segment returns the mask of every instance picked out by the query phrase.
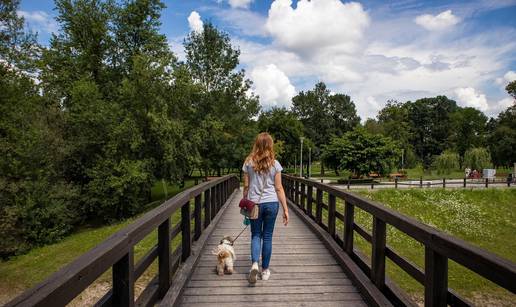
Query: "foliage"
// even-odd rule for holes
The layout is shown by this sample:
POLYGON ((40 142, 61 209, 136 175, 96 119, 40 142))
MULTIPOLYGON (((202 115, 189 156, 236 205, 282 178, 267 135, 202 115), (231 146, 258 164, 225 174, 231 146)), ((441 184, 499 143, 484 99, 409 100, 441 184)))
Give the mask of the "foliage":
POLYGON ((489 142, 488 142, 490 151, 493 159, 493 163, 497 166, 503 166, 512 167, 516 160, 516 105, 513 105, 503 112, 500 113, 496 119, 491 120, 489 124, 490 128, 490 132, 488 138, 489 142))
POLYGON ((351 171, 358 176, 372 172, 377 172, 381 174, 385 174, 397 164, 400 155, 400 151, 392 139, 379 135, 373 135, 360 128, 346 133, 341 137, 334 137, 329 144, 323 147, 322 160, 336 170, 343 169, 351 171))
POLYGON ((450 118, 450 114, 457 110, 456 102, 447 98, 446 96, 438 96, 434 98, 426 98, 420 99, 414 102, 409 102, 408 118, 410 125, 410 141, 416 154, 422 161, 425 168, 430 168, 432 161, 432 157, 439 154, 444 150, 451 147, 448 136, 452 130, 452 126, 450 118))
POLYGON ((258 119, 258 130, 269 132, 273 137, 276 143, 277 141, 283 142, 283 151, 281 155, 282 163, 286 165, 292 165, 297 162, 296 159, 299 153, 300 143, 300 139, 303 134, 303 125, 292 112, 284 108, 272 108, 271 110, 261 113, 258 119))
POLYGON ((515 80, 511 82, 505 88, 508 93, 516 100, 516 80, 515 80))
POLYGON ((435 160, 435 166, 438 172, 438 174, 445 174, 449 175, 452 171, 460 168, 460 158, 458 154, 454 152, 450 151, 447 150, 440 154, 435 160))
POLYGON ((256 132, 254 124, 250 118, 258 114, 259 108, 257 97, 247 95, 252 83, 245 78, 243 70, 236 71, 239 62, 238 58, 240 51, 232 46, 228 34, 218 30, 212 23, 204 22, 202 32, 192 31, 185 40, 184 45, 186 53, 186 66, 195 84, 199 86, 200 91, 192 105, 197 112, 193 121, 202 141, 199 145, 199 151, 201 159, 199 166, 206 171, 206 176, 209 169, 216 169, 220 176, 222 168, 239 168, 248 151, 256 132))
POLYGON ((473 170, 475 169, 479 171, 483 169, 492 167, 491 161, 491 157, 487 149, 482 147, 477 148, 473 148, 467 151, 464 156, 464 166, 469 168, 473 170))
POLYGON ((485 146, 485 141, 487 120, 487 116, 478 110, 470 107, 466 107, 464 108, 458 108, 455 112, 451 114, 452 129, 450 132, 449 140, 460 156, 464 156, 466 151, 471 148, 485 146))

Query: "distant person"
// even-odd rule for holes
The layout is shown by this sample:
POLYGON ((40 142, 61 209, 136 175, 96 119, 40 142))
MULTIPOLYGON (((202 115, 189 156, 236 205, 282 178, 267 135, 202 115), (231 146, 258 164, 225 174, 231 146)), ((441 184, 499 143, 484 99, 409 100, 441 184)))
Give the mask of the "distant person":
POLYGON ((469 178, 471 171, 472 170, 468 167, 466 168, 465 169, 465 178, 469 178))
POLYGON ((283 210, 283 222, 286 227, 289 220, 287 203, 282 183, 281 175, 282 167, 275 157, 273 146, 273 138, 267 133, 260 133, 256 138, 253 148, 251 152, 246 159, 242 168, 244 175, 244 184, 243 197, 247 198, 257 204, 259 210, 258 219, 250 219, 251 231, 251 252, 252 264, 248 279, 250 284, 255 284, 259 273, 258 261, 259 263, 260 253, 262 257, 261 270, 261 278, 265 281, 269 279, 270 275, 269 264, 272 253, 272 240, 275 223, 279 208, 280 202, 283 210))

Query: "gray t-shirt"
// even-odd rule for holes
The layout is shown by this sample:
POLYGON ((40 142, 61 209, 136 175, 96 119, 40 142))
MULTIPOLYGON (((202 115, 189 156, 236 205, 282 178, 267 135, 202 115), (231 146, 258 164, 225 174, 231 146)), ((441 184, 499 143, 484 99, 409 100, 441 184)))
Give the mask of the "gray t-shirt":
POLYGON ((277 202, 278 200, 275 188, 274 179, 276 173, 281 172, 283 168, 277 160, 275 160, 274 165, 270 170, 266 173, 259 174, 255 172, 252 166, 252 162, 244 163, 242 170, 249 175, 249 186, 248 199, 256 203, 277 202), (260 192, 263 186, 263 194, 260 200, 260 192))

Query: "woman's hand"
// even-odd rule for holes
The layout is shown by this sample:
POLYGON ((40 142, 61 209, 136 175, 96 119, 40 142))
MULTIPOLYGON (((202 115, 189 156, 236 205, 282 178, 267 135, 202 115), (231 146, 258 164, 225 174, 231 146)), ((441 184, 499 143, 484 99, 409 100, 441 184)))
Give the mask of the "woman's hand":
POLYGON ((283 211, 283 222, 286 227, 289 221, 289 216, 288 211, 283 211))

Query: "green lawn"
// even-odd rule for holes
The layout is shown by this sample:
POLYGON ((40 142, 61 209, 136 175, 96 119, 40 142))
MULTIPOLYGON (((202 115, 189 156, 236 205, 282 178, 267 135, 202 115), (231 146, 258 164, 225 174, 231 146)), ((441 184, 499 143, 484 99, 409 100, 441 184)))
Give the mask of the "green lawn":
MULTIPOLYGON (((395 210, 419 220, 444 232, 451 234, 512 261, 516 263, 516 241, 514 236, 516 232, 516 189, 454 190, 433 189, 429 190, 391 190, 359 191, 365 197, 378 201, 395 210)), ((503 306, 516 304, 516 296, 457 264, 449 260, 449 287, 479 305, 493 305, 503 306)), ((390 226, 388 226, 387 244, 400 254, 424 269, 424 249, 423 245, 390 226)), ((414 297, 423 298, 423 287, 408 275, 388 260, 387 265, 387 275, 414 297)), ((372 219, 369 214, 357 208, 355 217, 357 224, 364 226, 370 233, 372 229, 372 219)), ((367 255, 371 254, 370 244, 355 233, 355 245, 367 255)), ((339 220, 337 224, 339 235, 343 230, 343 225, 339 220)), ((338 210, 343 213, 343 204, 339 201, 338 210)))
MULTIPOLYGON (((0 305, 4 304, 24 290, 35 285, 98 244, 117 231, 128 225, 139 216, 115 224, 96 228, 84 228, 57 243, 33 249, 26 254, 14 257, 7 261, 0 261, 0 305)), ((136 245, 134 250, 136 263, 151 248, 157 243, 157 232, 154 231, 136 245)), ((158 181, 152 189, 153 204, 145 205, 150 208, 160 204, 166 198, 162 182, 158 181)), ((167 193, 169 198, 183 190, 176 185, 167 184, 167 193)), ((111 272, 107 271, 96 282, 105 282, 111 280, 111 272)), ((157 267, 155 262, 146 272, 147 276, 154 275, 157 267)), ((172 218, 172 225, 178 224, 180 217, 179 210, 172 218)), ((194 180, 187 180, 184 189, 194 186, 194 180)), ((173 248, 179 245, 180 235, 173 240, 173 248)))

